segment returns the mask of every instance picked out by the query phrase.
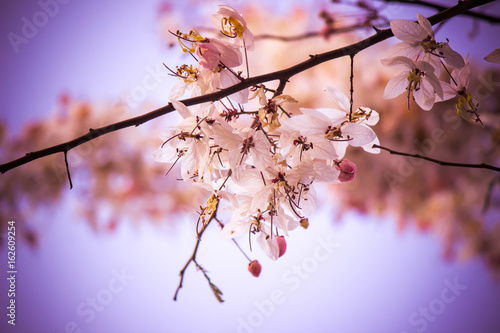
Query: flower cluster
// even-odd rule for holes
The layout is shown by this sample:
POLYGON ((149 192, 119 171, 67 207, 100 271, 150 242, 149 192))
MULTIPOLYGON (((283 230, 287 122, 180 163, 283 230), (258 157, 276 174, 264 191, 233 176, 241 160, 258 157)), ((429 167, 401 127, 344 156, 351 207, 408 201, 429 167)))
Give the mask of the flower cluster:
MULTIPOLYGON (((293 97, 278 93, 261 85, 232 94, 226 99, 198 105, 190 109, 178 100, 188 89, 193 97, 226 88, 243 79, 236 68, 242 64, 242 51, 246 52, 253 44, 252 36, 242 16, 229 6, 220 6, 217 14, 213 16, 213 21, 220 30, 222 38, 202 37, 196 30, 186 34, 176 33, 183 51, 191 53, 198 63, 177 67, 176 74, 180 79, 170 95, 173 105, 181 117, 179 124, 162 134, 162 146, 152 154, 155 160, 173 165, 179 162, 182 179, 193 181, 196 188, 208 198, 201 210, 197 228, 204 228, 216 214, 222 199, 226 202, 225 208, 231 211, 231 217, 221 231, 222 238, 232 238, 243 235, 255 240, 269 257, 275 260, 284 254, 287 245, 283 236, 288 236, 290 231, 300 226, 307 229, 308 223, 307 216, 313 212, 316 202, 315 182, 341 183, 351 181, 356 173, 356 166, 344 157, 348 146, 361 147, 370 153, 379 153, 372 146, 379 141, 371 127, 378 122, 379 116, 377 112, 367 107, 353 108, 348 98, 340 91, 331 87, 326 89, 338 105, 338 109, 332 108, 312 109, 300 108, 301 114, 293 115, 284 109, 291 103, 298 103, 293 97)), ((256 276, 261 272, 252 266, 250 271, 256 276)))
POLYGON ((401 42, 391 47, 387 53, 388 58, 380 60, 383 65, 398 69, 402 72, 390 80, 387 85, 383 97, 389 99, 399 96, 406 91, 408 100, 408 109, 410 109, 410 99, 413 98, 420 108, 430 111, 436 102, 443 101, 458 97, 458 101, 456 105, 457 113, 465 119, 481 123, 478 113, 478 100, 467 91, 469 84, 470 72, 467 56, 465 62, 463 57, 449 46, 448 40, 444 42, 437 42, 430 22, 422 14, 417 14, 417 22, 400 19, 394 20, 390 22, 392 32, 401 42), (450 82, 439 81, 439 76, 442 68, 448 75, 450 82))

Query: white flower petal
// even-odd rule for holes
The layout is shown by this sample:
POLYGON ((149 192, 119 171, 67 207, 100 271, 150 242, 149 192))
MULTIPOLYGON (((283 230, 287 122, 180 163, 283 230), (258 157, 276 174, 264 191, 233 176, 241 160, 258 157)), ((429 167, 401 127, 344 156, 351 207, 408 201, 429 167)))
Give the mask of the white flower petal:
POLYGON ((278 244, 275 237, 276 236, 272 237, 268 234, 262 231, 257 233, 256 238, 258 243, 266 255, 273 260, 277 260, 279 257, 279 249, 278 244))
POLYGON ((241 235, 249 232, 250 228, 250 222, 232 221, 228 223, 227 223, 222 230, 220 236, 221 238, 226 239, 237 237, 241 235))
POLYGON ((362 146, 363 150, 364 150, 369 153, 375 154, 379 154, 381 150, 379 149, 381 148, 373 148, 373 145, 379 145, 380 143, 378 138, 374 138, 376 139, 367 144, 362 146))
POLYGON ((417 20, 420 25, 424 28, 428 35, 434 38, 434 33, 432 27, 432 26, 426 17, 418 13, 417 16, 417 20))
POLYGON ((420 41, 424 39, 429 35, 425 28, 418 24, 412 21, 400 19, 390 21, 391 29, 394 35, 399 39, 405 41, 420 41))
POLYGON ((422 53, 423 49, 419 42, 403 41, 392 46, 385 54, 386 58, 390 58, 398 56, 402 56, 413 59, 420 55, 422 53))
POLYGON ((187 83, 184 82, 183 79, 180 79, 173 87, 169 94, 169 99, 172 100, 176 100, 181 97, 184 94, 187 87, 187 83))
POLYGON ((361 124, 352 123, 348 123, 341 127, 344 138, 348 135, 352 139, 348 141, 349 145, 359 147, 357 146, 362 146, 373 141, 376 137, 376 135, 371 128, 361 124))
POLYGON ((313 168, 315 175, 315 176, 314 180, 320 182, 332 182, 338 178, 340 171, 331 165, 331 161, 329 164, 326 160, 322 160, 316 159, 318 160, 313 160, 313 168))
POLYGON ((456 95, 457 97, 457 92, 453 87, 452 85, 446 82, 441 82, 443 81, 440 82, 442 89, 443 93, 442 98, 438 96, 436 96, 436 102, 439 102, 448 100, 454 98, 456 95))
POLYGON ((435 100, 435 95, 434 90, 431 84, 426 80, 421 80, 420 83, 420 89, 414 91, 413 95, 417 104, 424 110, 428 111, 433 107, 435 100))
POLYGON ((486 56, 485 55, 484 60, 493 63, 500 63, 500 48, 497 48, 486 56))
POLYGON ((441 84, 439 80, 435 74, 433 73, 427 72, 426 75, 421 81, 422 82, 428 81, 432 87, 436 95, 440 97, 441 99, 443 96, 443 92, 441 84))
POLYGON ((403 72, 392 78, 389 81, 384 91, 383 98, 386 99, 391 99, 396 97, 405 92, 407 87, 408 87, 408 72, 403 72))
POLYGON ((350 102, 346 95, 344 93, 337 89, 333 87, 326 87, 325 90, 336 100, 338 104, 344 111, 349 112, 350 106, 350 102))
POLYGON ((171 102, 174 107, 181 117, 185 119, 192 116, 192 113, 182 102, 174 100, 171 102))
POLYGON ((452 50, 450 46, 447 43, 442 45, 438 52, 443 56, 443 60, 449 65, 456 68, 461 68, 466 65, 465 64, 463 57, 458 53, 456 51, 452 50))
POLYGON ((389 58, 385 58, 380 60, 383 65, 386 66, 394 67, 397 69, 410 71, 414 69, 415 65, 413 61, 407 57, 401 56, 395 56, 397 57, 389 58))

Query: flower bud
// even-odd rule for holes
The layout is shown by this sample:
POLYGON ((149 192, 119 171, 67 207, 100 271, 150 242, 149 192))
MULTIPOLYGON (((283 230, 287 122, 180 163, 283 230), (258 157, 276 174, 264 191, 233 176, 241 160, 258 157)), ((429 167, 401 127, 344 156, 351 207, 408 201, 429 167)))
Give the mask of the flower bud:
POLYGON ((299 225, 305 229, 307 229, 309 225, 309 223, 308 218, 301 218, 299 223, 301 224, 299 225))
POLYGON ((353 180, 356 174, 356 166, 354 163, 347 159, 343 159, 343 160, 336 164, 335 167, 340 171, 339 178, 338 178, 340 182, 349 182, 353 180))
POLYGON ((250 272, 254 277, 258 277, 260 275, 261 271, 261 267, 260 263, 256 260, 254 260, 250 262, 248 266, 248 269, 250 272))
POLYGON ((276 240, 278 245, 279 252, 279 256, 277 257, 280 257, 284 255, 286 251, 287 246, 286 241, 284 237, 285 236, 276 236, 276 240))

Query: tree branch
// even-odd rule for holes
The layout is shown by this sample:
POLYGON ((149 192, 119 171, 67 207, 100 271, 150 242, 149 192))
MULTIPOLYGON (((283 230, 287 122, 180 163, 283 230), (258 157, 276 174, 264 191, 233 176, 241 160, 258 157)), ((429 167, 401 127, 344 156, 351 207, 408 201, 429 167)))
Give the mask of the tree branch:
POLYGON ((196 262, 196 257, 201 240, 202 235, 208 226, 212 219, 209 219, 203 226, 201 230, 197 235, 197 240, 192 254, 180 272, 180 279, 179 284, 174 295, 173 300, 176 301, 179 292, 182 287, 185 274, 186 270, 192 261, 195 263, 196 267, 202 271, 210 286, 214 294, 219 302, 223 302, 221 297, 222 293, 211 281, 207 274, 205 269, 199 265, 197 261, 196 262))
POLYGON ((387 151, 391 154, 397 155, 417 158, 425 160, 444 166, 462 167, 467 168, 472 168, 487 169, 495 171, 500 172, 500 167, 489 165, 484 163, 478 164, 472 164, 462 163, 448 162, 435 159, 431 158, 418 154, 413 154, 396 151, 379 145, 374 144, 372 147, 382 149, 387 151))
MULTIPOLYGON (((285 69, 249 78, 245 79, 234 85, 216 92, 183 100, 180 101, 187 106, 191 106, 203 103, 215 101, 247 88, 251 87, 264 82, 279 80, 283 83, 295 75, 325 62, 345 56, 353 56, 371 46, 379 43, 393 36, 392 30, 388 29, 378 31, 373 35, 356 43, 320 54, 311 55, 309 59, 293 66, 285 69)), ((138 126, 153 119, 174 111, 174 106, 170 103, 167 105, 142 115, 96 129, 89 129, 88 133, 64 143, 40 150, 28 153, 24 156, 15 160, 0 165, 0 173, 4 173, 12 169, 40 158, 46 156, 62 152, 67 152, 76 147, 99 137, 105 134, 129 127, 138 126)), ((464 0, 454 6, 444 10, 428 18, 431 24, 433 25, 461 14, 472 8, 474 8, 491 2, 495 0, 464 0)))
MULTIPOLYGON (((398 3, 405 4, 422 6, 432 8, 437 10, 442 11, 448 7, 446 7, 438 4, 425 1, 417 0, 382 0, 383 2, 390 3, 398 3)), ((481 13, 471 11, 467 11, 460 14, 464 16, 468 16, 472 18, 479 19, 491 23, 496 24, 500 24, 500 17, 498 17, 481 13)))

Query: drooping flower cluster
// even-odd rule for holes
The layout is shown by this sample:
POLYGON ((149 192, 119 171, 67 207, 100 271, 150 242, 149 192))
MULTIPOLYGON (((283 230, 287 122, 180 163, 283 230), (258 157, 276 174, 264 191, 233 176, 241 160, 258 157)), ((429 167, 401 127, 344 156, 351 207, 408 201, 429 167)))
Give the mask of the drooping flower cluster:
POLYGON ((469 63, 458 53, 450 48, 448 42, 437 42, 430 22, 422 14, 417 14, 417 23, 412 21, 400 19, 391 21, 390 25, 393 33, 401 42, 391 47, 387 53, 388 58, 380 60, 383 65, 398 69, 402 72, 390 80, 387 85, 383 97, 389 99, 399 96, 406 91, 408 100, 408 109, 410 109, 410 102, 411 96, 423 110, 430 110, 436 102, 445 101, 458 96, 458 101, 456 105, 457 113, 465 119, 481 123, 478 113, 478 104, 477 99, 467 92, 470 74, 469 63), (439 76, 443 68, 448 75, 450 82, 440 81, 439 76))
POLYGON ((378 112, 365 107, 353 109, 349 99, 339 90, 329 87, 327 91, 338 105, 339 109, 300 109, 302 114, 292 115, 284 109, 289 103, 298 103, 290 96, 276 93, 262 85, 252 88, 253 94, 249 97, 249 89, 231 95, 226 99, 198 105, 190 109, 177 99, 188 90, 195 96, 226 88, 241 80, 241 72, 234 68, 242 64, 241 50, 245 51, 253 45, 252 35, 241 15, 228 6, 220 6, 218 13, 212 17, 222 35, 220 39, 202 36, 194 30, 187 34, 177 32, 182 50, 192 54, 198 64, 178 66, 176 74, 181 79, 170 95, 173 105, 181 117, 179 124, 162 134, 163 143, 153 155, 155 160, 173 165, 179 162, 183 181, 191 180, 208 201, 201 210, 198 224, 205 226, 216 213, 221 200, 226 200, 226 207, 233 213, 220 234, 224 238, 231 238, 243 235, 255 240, 269 257, 275 260, 285 253, 286 247, 284 236, 300 225, 306 229, 308 225, 307 215, 313 212, 316 202, 315 182, 341 183, 353 180, 356 172, 356 165, 344 158, 348 146, 361 147, 370 153, 379 153, 372 146, 378 143, 376 135, 370 127, 378 123, 378 112), (256 107, 245 103, 250 99, 256 107))

